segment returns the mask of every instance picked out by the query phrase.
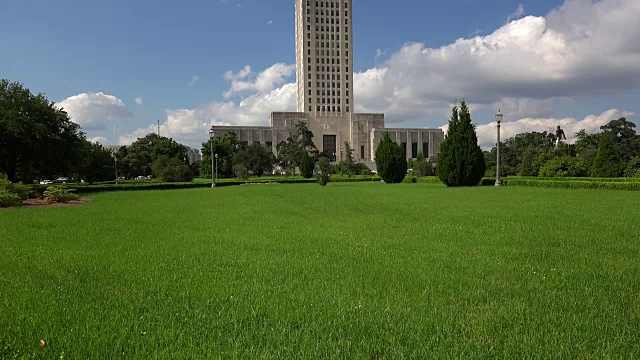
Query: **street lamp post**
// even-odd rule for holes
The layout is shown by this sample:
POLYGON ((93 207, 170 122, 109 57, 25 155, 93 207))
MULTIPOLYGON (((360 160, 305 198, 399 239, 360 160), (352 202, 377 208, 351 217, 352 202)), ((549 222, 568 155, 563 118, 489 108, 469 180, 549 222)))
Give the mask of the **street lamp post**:
POLYGON ((114 157, 115 165, 115 167, 116 185, 118 185, 118 174, 117 165, 118 161, 117 157, 114 157))
POLYGON ((217 181, 218 177, 218 155, 216 152, 215 157, 215 178, 217 181))
POLYGON ((215 135, 213 130, 212 128, 209 132, 210 138, 211 162, 212 168, 212 188, 215 188, 216 184, 216 182, 214 170, 214 162, 213 143, 214 137, 215 135))
POLYGON ((341 156, 340 167, 341 173, 341 177, 343 177, 343 153, 344 149, 341 145, 340 152, 341 156))
POLYGON ((502 186, 502 183, 500 179, 500 165, 501 161, 500 154, 500 129, 503 116, 499 110, 497 114, 496 113, 497 131, 497 160, 496 175, 496 179, 495 186, 502 186))

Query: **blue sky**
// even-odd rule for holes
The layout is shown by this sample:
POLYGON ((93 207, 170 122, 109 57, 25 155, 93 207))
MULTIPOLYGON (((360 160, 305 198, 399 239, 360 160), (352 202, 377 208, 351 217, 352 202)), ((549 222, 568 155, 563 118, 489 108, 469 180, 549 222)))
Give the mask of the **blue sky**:
MULTIPOLYGON (((90 137, 97 137, 107 143, 126 142, 143 134, 159 118, 166 133, 188 144, 197 144, 206 138, 205 127, 212 123, 267 124, 268 111, 292 110, 268 106, 291 107, 290 83, 295 82, 295 74, 288 68, 267 72, 274 64, 294 65, 294 1, 223 0, 151 1, 22 0, 4 1, 0 8, 3 20, 0 24, 0 77, 22 82, 34 92, 44 92, 51 100, 62 103, 75 121, 81 124, 90 137), (235 81, 254 84, 261 74, 268 86, 248 86, 255 90, 223 95, 235 81), (237 75, 248 64, 253 72, 243 77, 237 75), (256 108, 242 107, 242 100, 257 103, 256 108)), ((536 19, 546 19, 548 28, 565 37, 560 43, 574 42, 576 25, 586 18, 587 34, 596 34, 588 49, 592 53, 603 37, 620 34, 606 18, 606 13, 639 15, 640 7, 638 0, 604 0, 595 4, 590 0, 544 1, 500 0, 406 1, 354 0, 354 70, 363 74, 355 84, 356 102, 362 101, 361 111, 384 111, 390 124, 414 127, 438 127, 446 124, 448 104, 461 97, 474 105, 474 121, 481 125, 490 123, 496 107, 505 106, 506 121, 514 121, 514 130, 532 130, 515 124, 520 119, 547 119, 546 127, 554 120, 577 126, 590 115, 599 116, 612 109, 606 116, 626 115, 632 118, 638 113, 639 80, 631 74, 638 69, 632 64, 614 64, 600 76, 582 76, 578 74, 599 72, 598 66, 591 69, 576 61, 549 71, 547 85, 534 80, 539 61, 521 70, 498 62, 495 69, 486 69, 486 56, 475 62, 476 44, 462 44, 458 50, 453 45, 457 39, 477 39, 483 47, 484 39, 503 28, 506 35, 494 36, 492 41, 502 44, 504 39, 542 48, 537 53, 549 64, 548 54, 563 53, 562 49, 549 49, 550 40, 531 39, 551 31, 538 31, 536 19), (468 81, 455 75, 469 71, 495 73, 492 79, 501 78, 498 85, 490 79, 470 77, 468 81), (447 47, 451 61, 445 64, 423 53, 447 47), (474 82, 473 86, 437 93, 435 87, 462 81, 474 82), (442 67, 418 83, 424 71, 412 77, 420 68, 422 61, 427 70, 442 67), (358 95, 360 82, 362 90, 381 86, 380 92, 358 95), (535 33, 524 40, 514 39, 512 34, 535 33), (376 97, 390 99, 387 107, 380 107, 376 97), (511 21, 523 23, 510 29, 506 28, 511 21), (502 79, 500 67, 510 69, 502 79), (519 78, 528 71, 532 71, 531 77, 519 78), (439 71, 444 78, 435 81, 439 71)), ((638 61, 639 48, 632 46, 626 55, 620 47, 608 49, 605 60, 611 60, 618 54, 638 61)), ((625 42, 640 41, 640 34, 620 21, 627 30, 625 42)), ((577 45, 573 48, 580 55, 586 46, 577 45)), ((517 58, 523 54, 505 53, 521 63, 517 58)), ((594 66, 604 62, 594 57, 594 66)))

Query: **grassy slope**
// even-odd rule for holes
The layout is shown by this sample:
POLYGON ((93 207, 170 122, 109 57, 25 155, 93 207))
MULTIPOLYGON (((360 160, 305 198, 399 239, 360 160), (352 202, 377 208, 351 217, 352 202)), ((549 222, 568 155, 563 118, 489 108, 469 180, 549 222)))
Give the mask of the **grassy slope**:
POLYGON ((262 355, 268 357, 510 357, 611 357, 640 355, 640 269, 640 227, 637 216, 638 193, 609 191, 513 188, 448 189, 437 185, 356 184, 304 185, 262 185, 176 191, 111 193, 94 195, 95 201, 84 206, 40 209, 16 209, 0 211, 0 356, 56 357, 64 353, 67 358, 200 358, 262 355), (50 344, 43 350, 36 344, 41 337, 50 344))

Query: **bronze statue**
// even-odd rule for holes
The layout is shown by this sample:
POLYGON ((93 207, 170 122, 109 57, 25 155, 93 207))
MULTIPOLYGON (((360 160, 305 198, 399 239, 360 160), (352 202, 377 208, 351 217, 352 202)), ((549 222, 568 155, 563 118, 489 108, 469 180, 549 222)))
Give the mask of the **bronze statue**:
POLYGON ((566 141, 566 137, 564 132, 558 124, 556 132, 556 147, 558 146, 560 141, 562 140, 566 141))

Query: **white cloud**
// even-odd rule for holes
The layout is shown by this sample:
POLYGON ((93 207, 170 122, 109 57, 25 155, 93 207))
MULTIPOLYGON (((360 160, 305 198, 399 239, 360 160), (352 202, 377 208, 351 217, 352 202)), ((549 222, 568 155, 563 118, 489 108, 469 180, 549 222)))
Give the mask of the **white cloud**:
POLYGON ((103 137, 99 136, 95 137, 91 137, 86 139, 89 141, 95 143, 95 142, 99 143, 104 146, 104 145, 108 145, 110 144, 109 140, 103 137))
POLYGON ((189 84, 190 86, 194 85, 201 80, 199 76, 197 75, 193 75, 191 80, 189 84))
MULTIPOLYGON (((583 129, 588 133, 596 133, 601 131, 600 127, 613 120, 623 117, 629 117, 634 115, 634 113, 622 111, 615 109, 611 109, 599 115, 590 115, 581 120, 573 118, 525 118, 511 122, 507 121, 501 123, 501 139, 508 139, 520 133, 529 132, 555 132, 556 127, 560 125, 565 132, 569 143, 575 142, 575 134, 583 129)), ((497 133, 496 122, 477 126, 476 129, 480 146, 486 149, 495 147, 497 133)))
POLYGON ((252 91, 254 92, 265 93, 273 90, 275 87, 284 83, 285 79, 294 74, 295 70, 295 65, 290 65, 279 63, 266 69, 260 73, 253 79, 251 78, 252 72, 250 66, 245 66, 240 72, 236 73, 229 71, 224 75, 225 80, 231 81, 230 89, 224 93, 225 98, 231 97, 233 94, 252 91))
POLYGON ((135 99, 135 103, 138 105, 143 105, 143 101, 142 97, 138 97, 135 99))
MULTIPOLYGON (((439 48, 429 48, 419 43, 410 43, 391 53, 383 65, 354 74, 355 110, 359 112, 384 112, 389 125, 436 116, 446 122, 452 101, 466 99, 472 110, 487 108, 495 110, 501 107, 506 118, 521 119, 514 125, 504 124, 505 136, 513 129, 525 131, 543 126, 550 127, 561 119, 551 119, 554 104, 576 101, 579 97, 618 94, 640 87, 640 0, 604 0, 598 1, 566 0, 564 4, 544 17, 528 16, 508 23, 488 35, 459 40, 439 48)), ((295 110, 296 84, 284 82, 295 72, 295 65, 276 64, 255 75, 248 65, 236 73, 229 71, 223 76, 231 84, 224 98, 241 93, 251 93, 240 104, 229 101, 215 101, 195 109, 169 110, 161 132, 185 141, 203 142, 210 124, 267 125, 269 112, 295 110)), ((131 133, 128 138, 156 130, 150 127, 131 133)), ((494 141, 483 135, 484 145, 494 141)), ((524 16, 523 9, 513 15, 524 16)), ((384 55, 381 49, 376 55, 384 55)))
POLYGON ((83 130, 103 130, 113 123, 118 122, 131 117, 132 113, 128 111, 123 101, 115 96, 99 92, 97 93, 84 93, 69 97, 57 103, 57 106, 64 109, 73 121, 81 126, 83 130))
POLYGON ((508 23, 516 19, 518 19, 522 17, 525 13, 524 5, 522 4, 520 4, 514 12, 507 18, 506 23, 508 23))
POLYGON ((421 118, 435 111, 439 112, 455 99, 465 99, 470 103, 488 107, 508 99, 526 99, 530 102, 543 101, 548 106, 558 99, 563 100, 588 95, 611 94, 638 88, 640 80, 640 0, 604 0, 596 2, 576 0, 567 0, 561 7, 553 11, 546 17, 529 16, 506 24, 487 36, 479 36, 469 39, 461 39, 440 48, 428 48, 418 43, 406 44, 391 56, 384 66, 354 74, 356 109, 385 112, 391 122, 421 118))

